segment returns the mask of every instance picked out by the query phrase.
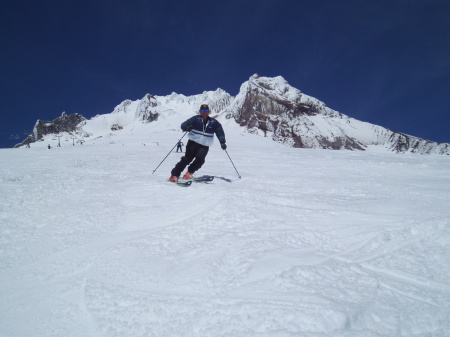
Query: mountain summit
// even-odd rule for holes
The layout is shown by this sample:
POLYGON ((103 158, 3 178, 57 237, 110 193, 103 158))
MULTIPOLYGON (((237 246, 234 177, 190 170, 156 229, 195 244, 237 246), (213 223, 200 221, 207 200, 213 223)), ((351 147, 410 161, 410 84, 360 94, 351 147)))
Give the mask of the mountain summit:
POLYGON ((411 152, 425 154, 450 154, 450 143, 440 144, 401 133, 376 125, 360 121, 333 110, 317 99, 307 95, 289 85, 287 81, 281 76, 271 78, 254 75, 242 85, 239 93, 233 102, 225 111, 226 117, 235 119, 238 124, 247 128, 249 132, 259 134, 294 147, 307 148, 341 149, 358 150, 369 150, 375 147, 381 147, 396 153, 411 152))
MULTIPOLYGON (((439 143, 426 140, 355 119, 331 109, 318 99, 307 95, 292 86, 281 76, 270 78, 255 74, 242 84, 237 96, 233 97, 222 89, 214 91, 206 91, 198 95, 190 96, 174 93, 167 96, 156 96, 148 94, 138 101, 126 100, 119 104, 111 114, 101 115, 85 121, 79 114, 80 124, 61 127, 61 118, 49 122, 37 121, 33 134, 15 147, 19 147, 43 139, 42 124, 46 125, 48 130, 64 130, 70 134, 85 138, 91 136, 97 137, 120 130, 133 123, 155 123, 175 115, 184 118, 196 113, 199 105, 207 102, 218 119, 234 120, 238 126, 245 128, 248 132, 264 136, 293 147, 310 148, 361 150, 387 150, 395 153, 450 154, 450 143, 439 143), (53 128, 52 124, 57 124, 59 128, 53 128)), ((173 127, 177 127, 181 118, 173 119, 173 127)))

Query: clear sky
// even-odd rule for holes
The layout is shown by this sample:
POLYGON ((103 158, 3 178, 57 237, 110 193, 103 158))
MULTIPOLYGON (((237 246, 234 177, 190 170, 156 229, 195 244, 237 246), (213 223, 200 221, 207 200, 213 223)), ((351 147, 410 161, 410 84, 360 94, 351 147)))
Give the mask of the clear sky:
POLYGON ((23 141, 23 132, 30 132, 38 119, 53 120, 64 111, 68 114, 79 113, 89 119, 97 114, 111 113, 116 105, 126 99, 138 100, 146 94, 167 95, 173 92, 189 95, 222 88, 234 96, 239 92, 240 85, 255 73, 269 77, 281 75, 294 87, 324 102, 331 108, 354 118, 383 126, 415 136, 439 142, 450 142, 450 1, 426 0, 307 0, 250 0, 192 1, 110 0, 106 1, 66 0, 3 0, 0 5, 1 86, 0 147, 11 146, 20 141, 8 139, 17 133, 23 141))

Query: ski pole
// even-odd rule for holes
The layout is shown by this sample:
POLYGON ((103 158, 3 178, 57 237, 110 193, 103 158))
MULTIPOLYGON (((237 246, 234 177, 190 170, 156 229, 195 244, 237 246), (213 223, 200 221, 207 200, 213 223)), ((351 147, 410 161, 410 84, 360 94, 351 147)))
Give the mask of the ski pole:
POLYGON ((184 137, 188 132, 188 131, 183 134, 183 135, 178 141, 175 145, 170 151, 164 158, 158 166, 154 169, 152 174, 156 173, 155 172, 159 167, 165 160, 170 154, 177 145, 184 137))
POLYGON ((230 162, 231 162, 239 177, 241 180, 241 177, 234 164, 226 149, 225 150, 225 151, 227 155, 230 160, 230 162))

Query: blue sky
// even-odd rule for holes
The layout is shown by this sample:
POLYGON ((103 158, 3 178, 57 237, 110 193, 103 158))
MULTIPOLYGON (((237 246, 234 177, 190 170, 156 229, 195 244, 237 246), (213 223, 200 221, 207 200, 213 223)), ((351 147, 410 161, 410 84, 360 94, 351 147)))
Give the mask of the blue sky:
POLYGON ((9 0, 0 4, 1 81, 2 111, 0 115, 0 147, 11 146, 18 142, 8 140, 11 135, 31 131, 37 119, 52 120, 63 113, 79 113, 87 118, 112 111, 116 105, 126 99, 140 99, 146 94, 167 95, 173 92, 191 95, 221 88, 233 95, 237 94, 242 83, 255 73, 264 76, 282 76, 294 87, 325 102, 329 107, 351 117, 438 142, 450 142, 449 128, 450 120, 449 96, 450 90, 450 1, 383 0, 373 1, 356 0, 328 1, 279 0, 239 1, 155 1, 133 0, 88 1, 82 0, 39 1, 9 0))

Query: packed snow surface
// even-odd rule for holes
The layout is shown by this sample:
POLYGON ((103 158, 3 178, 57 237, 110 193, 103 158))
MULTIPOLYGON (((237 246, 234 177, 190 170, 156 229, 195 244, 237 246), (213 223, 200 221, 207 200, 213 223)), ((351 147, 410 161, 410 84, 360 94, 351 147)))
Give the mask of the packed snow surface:
POLYGON ((0 150, 0 337, 55 336, 73 337, 208 336, 450 336, 450 159, 444 156, 295 149, 225 126, 229 154, 242 179, 216 141, 198 175, 207 174, 217 176, 212 183, 196 183, 186 188, 167 182, 171 169, 182 154, 170 152, 183 133, 177 128, 157 127, 153 123, 87 141, 82 146, 62 141, 62 147, 47 148, 47 141, 34 144, 29 148, 0 150), (153 170, 169 152, 169 156, 153 175, 153 170))

